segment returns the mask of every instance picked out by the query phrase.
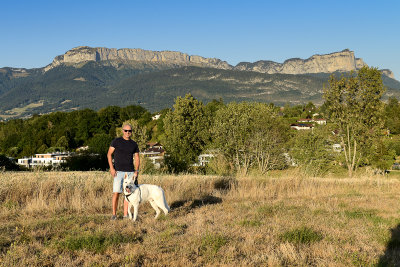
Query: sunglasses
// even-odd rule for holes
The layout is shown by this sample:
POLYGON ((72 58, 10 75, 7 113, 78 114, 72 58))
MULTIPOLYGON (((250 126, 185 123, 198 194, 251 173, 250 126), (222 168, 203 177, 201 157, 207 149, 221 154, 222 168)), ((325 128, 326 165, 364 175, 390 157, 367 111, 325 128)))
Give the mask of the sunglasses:
POLYGON ((124 132, 130 132, 131 134, 132 130, 127 130, 123 129, 124 132))

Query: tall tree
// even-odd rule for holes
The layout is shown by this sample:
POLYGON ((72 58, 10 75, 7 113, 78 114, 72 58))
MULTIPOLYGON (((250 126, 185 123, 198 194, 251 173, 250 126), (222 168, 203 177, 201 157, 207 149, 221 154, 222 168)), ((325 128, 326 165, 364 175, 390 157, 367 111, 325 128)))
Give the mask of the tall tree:
POLYGON ((380 132, 383 126, 383 104, 381 98, 385 90, 382 83, 381 74, 376 68, 362 67, 357 74, 351 73, 349 77, 342 77, 338 80, 333 74, 330 78, 328 87, 324 89, 324 96, 326 109, 330 120, 337 125, 341 139, 342 145, 344 146, 345 162, 348 169, 348 173, 351 178, 361 159, 367 159, 371 152, 372 142, 380 132))
POLYGON ((184 98, 180 97, 177 98, 173 107, 175 109, 169 113, 164 117, 165 140, 165 147, 169 157, 166 162, 171 171, 175 172, 179 172, 187 169, 189 165, 195 162, 209 139, 209 128, 210 124, 209 119, 206 115, 205 109, 203 103, 195 99, 191 94, 187 94, 184 98))

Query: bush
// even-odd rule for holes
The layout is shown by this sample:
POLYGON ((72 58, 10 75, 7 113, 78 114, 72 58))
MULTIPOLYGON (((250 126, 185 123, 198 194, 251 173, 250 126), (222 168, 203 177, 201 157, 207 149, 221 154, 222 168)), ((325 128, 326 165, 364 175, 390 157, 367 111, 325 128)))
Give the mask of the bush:
POLYGON ((19 166, 14 162, 6 156, 2 154, 0 154, 0 169, 7 171, 13 171, 20 170, 19 166))
POLYGON ((107 159, 106 155, 93 154, 87 153, 80 153, 67 158, 65 163, 64 163, 60 166, 64 169, 72 171, 79 171, 100 170, 106 170, 109 168, 107 159))
POLYGON ((313 176, 323 176, 330 170, 333 159, 333 152, 332 145, 327 138, 328 132, 322 127, 318 127, 312 131, 300 131, 296 133, 296 135, 292 141, 294 143, 291 151, 290 152, 291 155, 300 168, 305 174, 313 176))
POLYGON ((222 154, 218 154, 210 160, 210 161, 207 165, 206 169, 206 173, 213 174, 215 174, 219 176, 226 176, 232 173, 233 169, 233 166, 228 161, 222 154))
POLYGON ((160 168, 156 168, 156 167, 152 162, 151 160, 141 155, 140 158, 140 169, 141 173, 146 174, 155 174, 160 173, 164 170, 163 169, 161 165, 160 168))

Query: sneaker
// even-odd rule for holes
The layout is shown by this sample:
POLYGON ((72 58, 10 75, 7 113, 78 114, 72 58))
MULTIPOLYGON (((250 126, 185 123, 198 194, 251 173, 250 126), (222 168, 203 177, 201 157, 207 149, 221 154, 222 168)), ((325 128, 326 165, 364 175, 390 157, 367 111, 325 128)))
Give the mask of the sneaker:
POLYGON ((117 218, 117 216, 116 215, 112 215, 111 220, 116 220, 117 218))
POLYGON ((125 220, 129 218, 128 216, 123 216, 123 220, 125 220))

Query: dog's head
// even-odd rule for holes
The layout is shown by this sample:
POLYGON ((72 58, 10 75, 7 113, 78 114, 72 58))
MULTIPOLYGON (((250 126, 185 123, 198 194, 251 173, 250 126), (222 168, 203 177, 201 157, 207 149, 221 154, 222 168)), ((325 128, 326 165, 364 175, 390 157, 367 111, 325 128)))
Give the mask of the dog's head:
POLYGON ((129 178, 127 174, 126 173, 124 178, 123 185, 123 189, 125 194, 130 194, 134 192, 137 187, 134 183, 134 179, 133 178, 129 178))

